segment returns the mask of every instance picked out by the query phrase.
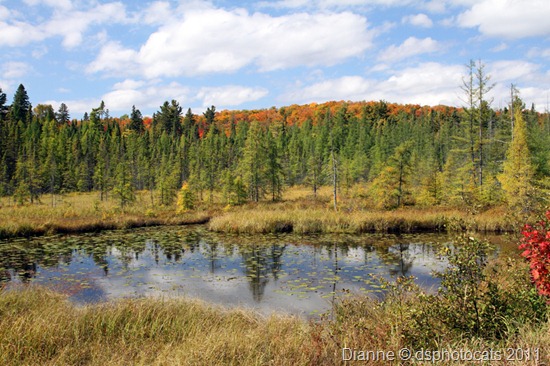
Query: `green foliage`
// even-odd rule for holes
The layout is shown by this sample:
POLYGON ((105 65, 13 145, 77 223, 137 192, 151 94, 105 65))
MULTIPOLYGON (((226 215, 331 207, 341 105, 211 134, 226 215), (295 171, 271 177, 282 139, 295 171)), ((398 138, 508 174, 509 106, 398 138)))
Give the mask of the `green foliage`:
POLYGON ((115 173, 115 181, 113 189, 113 194, 120 204, 120 208, 124 209, 128 205, 136 200, 135 191, 131 181, 131 177, 129 169, 127 162, 121 161, 117 166, 115 173))
POLYGON ((245 203, 248 196, 247 192, 246 187, 242 180, 239 176, 234 176, 230 169, 226 169, 222 175, 222 194, 224 203, 231 206, 241 205, 245 203))
POLYGON ((402 326, 403 334, 407 343, 413 347, 435 347, 444 338, 466 337, 495 341, 512 335, 523 325, 531 323, 535 324, 547 321, 547 306, 543 298, 537 294, 536 290, 529 280, 527 269, 517 259, 504 258, 497 261, 489 259, 493 250, 488 243, 463 235, 450 247, 446 247, 442 254, 449 261, 449 266, 445 271, 436 273, 441 280, 441 286, 437 294, 419 294, 411 303, 402 326))
POLYGON ((401 206, 410 199, 410 192, 408 188, 408 182, 412 167, 411 154, 413 145, 413 141, 406 141, 396 148, 394 154, 390 157, 388 166, 384 168, 377 178, 373 182, 371 189, 371 194, 378 203, 378 206, 382 208, 395 208, 401 206))
MULTIPOLYGON (((373 208, 395 208, 409 205, 436 206, 457 206, 476 214, 506 201, 512 209, 524 214, 536 211, 549 190, 549 166, 550 117, 533 111, 522 111, 524 105, 516 94, 513 106, 516 115, 513 135, 508 110, 494 111, 485 96, 490 87, 481 63, 471 63, 463 87, 467 97, 465 108, 398 105, 385 102, 334 102, 252 111, 217 111, 213 105, 198 117, 188 109, 184 117, 178 101, 165 102, 151 120, 143 117, 135 105, 123 120, 110 117, 108 108, 103 102, 80 121, 70 119, 67 106, 62 104, 56 113, 50 105, 38 105, 33 111, 23 85, 19 87, 12 105, 7 108, 5 94, 0 91, 0 137, 0 172, 0 195, 13 195, 16 190, 23 201, 35 202, 41 194, 97 190, 101 200, 108 200, 120 175, 117 168, 123 154, 129 182, 135 190, 150 190, 150 204, 172 205, 183 182, 187 182, 201 202, 206 191, 211 204, 222 195, 225 203, 238 204, 243 202, 242 187, 247 191, 246 200, 280 200, 286 187, 307 185, 315 197, 322 186, 332 186, 334 202, 343 193, 343 203, 352 191, 369 191, 373 208), (231 170, 231 180, 225 175, 231 170)), ((116 195, 120 196, 120 183, 116 195)))

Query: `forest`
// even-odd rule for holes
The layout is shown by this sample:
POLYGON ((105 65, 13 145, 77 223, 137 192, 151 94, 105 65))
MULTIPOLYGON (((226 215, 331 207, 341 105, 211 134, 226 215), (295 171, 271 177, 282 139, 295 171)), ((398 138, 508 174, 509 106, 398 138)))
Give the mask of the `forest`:
MULTIPOLYGON (((426 106, 378 101, 337 101, 252 110, 217 110, 214 105, 197 115, 174 100, 164 102, 150 118, 134 105, 128 115, 112 117, 105 102, 76 119, 67 104, 32 106, 26 88, 19 84, 10 105, 0 88, 0 360, 0 364, 91 364, 334 365, 351 359, 344 350, 386 350, 396 355, 403 350, 513 351, 509 364, 542 364, 550 360, 549 296, 550 292, 550 210, 542 220, 550 190, 550 113, 525 104, 515 84, 510 86, 507 105, 496 109, 490 96, 493 85, 481 62, 470 62, 458 90, 462 93, 463 106, 426 106), (195 298, 188 288, 196 280, 199 295, 210 290, 243 298, 231 289, 245 288, 256 304, 280 298, 285 305, 318 297, 330 310, 309 313, 313 320, 274 313, 267 318, 247 308, 229 309, 195 298), (72 304, 72 297, 89 296, 94 301, 84 306, 72 304), (100 295, 132 294, 97 303, 100 295)), ((482 358, 486 362, 498 362, 511 355, 502 353, 496 358, 482 358)), ((472 358, 454 363, 471 365, 472 358)))
POLYGON ((465 103, 462 107, 393 104, 385 101, 333 102, 257 110, 219 111, 213 106, 198 116, 188 109, 186 113, 176 100, 166 101, 152 117, 144 117, 135 105, 128 116, 112 117, 103 102, 80 119, 71 118, 68 105, 62 104, 56 112, 51 105, 39 104, 33 108, 24 85, 19 86, 10 105, 0 88, 0 195, 12 197, 14 205, 41 202, 41 194, 51 194, 55 206, 55 196, 71 192, 97 191, 100 200, 115 199, 122 208, 133 203, 137 191, 147 191, 151 205, 173 205, 179 192, 184 192, 183 209, 192 209, 197 202, 239 205, 249 201, 280 200, 285 189, 295 186, 306 186, 314 196, 320 187, 331 186, 334 208, 338 210, 338 197, 343 194, 359 195, 369 208, 390 209, 405 206, 438 206, 461 207, 478 210, 505 204, 523 210, 535 210, 543 205, 550 172, 550 114, 537 112, 534 107, 527 108, 514 85, 510 87, 510 104, 500 109, 493 108, 487 95, 492 86, 482 64, 471 62, 461 86, 465 103))

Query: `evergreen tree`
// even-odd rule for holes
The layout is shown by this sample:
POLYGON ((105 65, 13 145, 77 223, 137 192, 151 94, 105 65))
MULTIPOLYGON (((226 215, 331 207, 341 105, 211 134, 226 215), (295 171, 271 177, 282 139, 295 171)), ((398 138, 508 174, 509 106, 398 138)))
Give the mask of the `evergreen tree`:
POLYGON ((25 124, 31 121, 29 117, 32 113, 32 110, 28 95, 26 91, 24 85, 20 84, 15 93, 12 104, 10 108, 10 119, 13 123, 17 123, 20 121, 25 124))
POLYGON ((390 158, 388 162, 388 166, 384 168, 378 177, 374 181, 371 189, 373 197, 380 207, 389 208, 401 207, 410 193, 408 186, 408 180, 411 173, 411 153, 414 142, 410 140, 403 143, 396 148, 394 153, 390 158))
POLYGON ((266 188, 266 152, 265 145, 263 142, 262 131, 261 127, 257 121, 253 121, 250 126, 243 151, 243 156, 239 165, 239 170, 243 179, 243 183, 247 186, 250 199, 257 202, 264 196, 266 188))
POLYGON ((65 103, 61 103, 57 113, 56 114, 55 113, 57 122, 61 125, 67 125, 70 121, 70 117, 69 110, 66 104, 65 103))
POLYGON ((280 158, 279 149, 276 141, 272 133, 268 129, 266 136, 265 147, 266 145, 266 161, 267 163, 266 176, 272 201, 276 201, 282 199, 282 185, 283 179, 282 170, 280 162, 280 158))
POLYGON ((143 118, 142 114, 141 114, 140 110, 135 108, 135 105, 132 106, 132 111, 130 116, 130 120, 129 129, 138 133, 142 133, 144 131, 143 118))

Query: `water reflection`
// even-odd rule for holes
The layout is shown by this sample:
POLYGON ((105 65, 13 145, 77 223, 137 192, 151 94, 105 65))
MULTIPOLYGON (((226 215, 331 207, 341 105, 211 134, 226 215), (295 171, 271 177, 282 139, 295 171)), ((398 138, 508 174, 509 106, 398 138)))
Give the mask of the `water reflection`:
POLYGON ((300 237, 291 235, 253 237, 214 235, 201 229, 173 227, 100 234, 12 241, 0 243, 0 283, 11 289, 16 284, 34 282, 53 287, 67 293, 77 302, 93 302, 122 297, 149 296, 176 296, 185 295, 231 306, 241 305, 253 307, 265 312, 278 311, 306 314, 327 309, 336 298, 352 293, 378 291, 371 274, 388 278, 412 275, 418 278, 419 284, 426 287, 437 286, 438 282, 431 274, 433 270, 440 270, 446 265, 437 255, 439 244, 450 240, 445 235, 384 235, 300 237))

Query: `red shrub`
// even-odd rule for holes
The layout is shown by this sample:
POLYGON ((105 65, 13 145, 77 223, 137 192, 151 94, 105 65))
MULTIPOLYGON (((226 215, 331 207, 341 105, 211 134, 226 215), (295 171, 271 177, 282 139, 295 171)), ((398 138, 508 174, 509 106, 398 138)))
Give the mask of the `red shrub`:
POLYGON ((539 293, 550 298, 550 233, 548 229, 550 225, 550 211, 547 211, 546 218, 537 223, 534 227, 526 224, 522 232, 523 236, 519 248, 524 251, 520 254, 529 261, 530 265, 531 278, 539 293))

